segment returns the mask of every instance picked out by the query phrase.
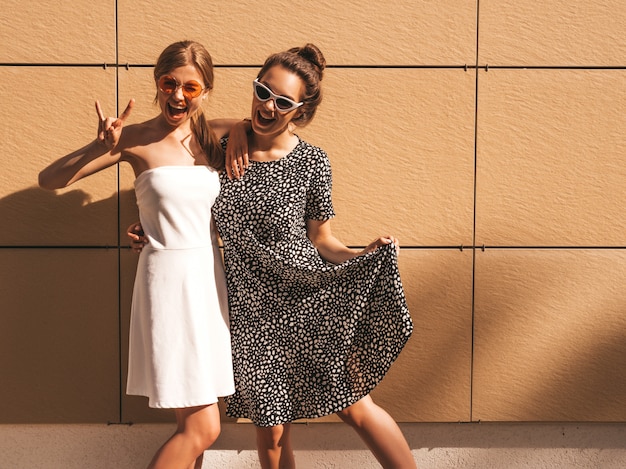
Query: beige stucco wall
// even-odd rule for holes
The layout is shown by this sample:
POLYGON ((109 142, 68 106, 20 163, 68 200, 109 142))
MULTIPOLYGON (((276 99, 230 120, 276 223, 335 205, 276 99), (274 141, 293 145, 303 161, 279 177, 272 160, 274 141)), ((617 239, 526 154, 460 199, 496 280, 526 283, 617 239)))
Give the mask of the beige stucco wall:
POLYGON ((129 167, 112 168, 54 194, 37 188, 37 173, 52 160, 87 142, 96 132, 95 98, 110 115, 134 97, 138 100, 130 120, 137 122, 155 114, 150 67, 163 47, 177 39, 198 39, 212 52, 216 65, 216 87, 207 110, 211 116, 245 117, 249 111, 250 82, 267 54, 309 41, 318 44, 331 66, 325 75, 325 100, 314 122, 300 134, 328 151, 334 170, 335 232, 347 245, 362 246, 381 233, 395 233, 403 245, 399 264, 417 331, 374 397, 401 422, 625 422, 626 414, 626 221, 622 208, 626 195, 626 133, 626 7, 622 0, 378 1, 211 2, 191 0, 180 6, 136 0, 63 2, 3 0, 0 14, 0 180, 0 317, 0 423, 82 423, 170 421, 170 414, 148 410, 144 399, 124 395, 128 311, 136 258, 128 249, 123 230, 137 218, 129 167))

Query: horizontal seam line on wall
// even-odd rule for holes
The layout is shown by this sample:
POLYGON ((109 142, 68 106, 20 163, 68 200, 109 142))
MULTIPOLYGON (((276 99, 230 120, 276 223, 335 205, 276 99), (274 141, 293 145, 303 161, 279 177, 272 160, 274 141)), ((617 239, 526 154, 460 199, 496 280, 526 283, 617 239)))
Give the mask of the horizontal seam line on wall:
MULTIPOLYGON (((396 65, 392 64, 386 65, 376 65, 378 64, 366 65, 349 64, 347 65, 328 65, 327 68, 340 69, 451 69, 459 69, 463 70, 478 69, 488 71, 491 69, 508 70, 626 70, 626 65, 611 66, 609 65, 491 65, 487 64, 483 65, 471 65, 467 64, 453 65, 396 65)), ((113 68, 153 68, 155 64, 133 64, 127 63, 123 64, 109 63, 45 63, 5 62, 0 64, 0 67, 66 67, 70 68, 74 67, 113 68)), ((214 68, 250 68, 257 69, 262 67, 262 65, 228 64, 215 64, 214 68)))
MULTIPOLYGON (((616 246, 606 245, 474 245, 402 245, 401 250, 467 250, 508 249, 551 250, 626 250, 626 246, 614 245, 616 246)), ((127 245, 27 245, 0 245, 0 249, 4 249, 8 250, 13 249, 126 249, 130 251, 131 247, 127 245)), ((367 246, 361 245, 352 245, 348 248, 355 249, 362 249, 367 246)))
POLYGON ((5 250, 14 249, 102 249, 106 250, 109 249, 113 250, 122 249, 130 249, 130 246, 104 245, 16 245, 12 246, 8 245, 1 245, 0 249, 7 249, 5 250))

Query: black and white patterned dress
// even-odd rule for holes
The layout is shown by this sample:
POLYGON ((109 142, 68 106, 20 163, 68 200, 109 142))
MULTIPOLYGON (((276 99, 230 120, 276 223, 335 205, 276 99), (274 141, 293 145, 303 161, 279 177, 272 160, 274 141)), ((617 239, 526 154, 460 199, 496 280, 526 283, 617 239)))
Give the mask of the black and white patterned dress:
POLYGON ((278 161, 252 163, 241 180, 230 180, 223 174, 221 191, 212 210, 223 241, 230 309, 233 362, 236 392, 227 398, 227 414, 232 417, 251 419, 257 426, 274 426, 302 418, 313 418, 331 414, 350 406, 368 394, 382 379, 410 336, 413 328, 399 275, 395 247, 389 245, 337 265, 326 263, 306 236, 306 219, 325 220, 334 216, 331 198, 331 173, 329 161, 324 151, 301 140, 293 151, 278 161))

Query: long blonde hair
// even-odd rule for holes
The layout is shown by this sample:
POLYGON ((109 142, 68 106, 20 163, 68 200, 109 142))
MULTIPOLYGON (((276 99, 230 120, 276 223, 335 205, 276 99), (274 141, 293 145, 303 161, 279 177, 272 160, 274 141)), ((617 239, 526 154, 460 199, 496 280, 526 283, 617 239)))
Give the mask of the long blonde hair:
MULTIPOLYGON (((154 75, 155 85, 160 77, 182 66, 191 65, 195 67, 203 77, 204 85, 207 90, 213 89, 214 80, 213 65, 212 59, 208 51, 198 42, 186 40, 171 44, 163 50, 158 59, 154 69, 154 75)), ((201 108, 191 117, 191 128, 194 135, 200 144, 207 158, 208 165, 221 171, 224 167, 224 153, 215 134, 208 124, 204 113, 201 108)))

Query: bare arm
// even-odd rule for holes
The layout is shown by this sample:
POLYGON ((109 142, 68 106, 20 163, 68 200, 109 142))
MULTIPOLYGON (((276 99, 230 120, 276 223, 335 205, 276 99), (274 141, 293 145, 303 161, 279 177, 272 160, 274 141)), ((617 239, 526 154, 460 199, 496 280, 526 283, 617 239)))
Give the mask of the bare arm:
POLYGON ((106 147, 96 140, 95 140, 84 147, 57 160, 40 172, 39 177, 39 186, 45 189, 52 190, 65 187, 89 175, 111 166, 119 161, 119 158, 114 157, 106 147))
POLYGON ((250 119, 245 119, 236 123, 230 130, 228 143, 226 151, 226 156, 225 167, 227 175, 230 179, 242 177, 249 164, 248 143, 248 135, 252 129, 250 119))
POLYGON ((207 121, 210 127, 215 133, 218 138, 221 138, 229 134, 232 127, 237 123, 241 121, 240 119, 222 118, 217 119, 211 119, 207 121))
POLYGON ((347 247, 332 234, 330 226, 330 220, 321 221, 313 220, 307 220, 307 235, 318 251, 323 259, 332 263, 338 264, 357 256, 363 254, 374 251, 379 247, 393 242, 397 249, 399 246, 397 238, 390 236, 379 237, 361 251, 356 251, 347 247))
POLYGON ((39 184, 42 188, 51 190, 65 187, 89 175, 111 166, 120 161, 121 154, 115 150, 121 136, 123 125, 135 102, 131 100, 122 115, 118 118, 104 117, 99 102, 96 101, 96 110, 98 114, 99 121, 97 138, 85 146, 57 160, 40 172, 39 177, 39 184))
POLYGON ((240 120, 238 119, 214 119, 208 121, 210 126, 219 138, 229 135, 228 145, 226 151, 225 169, 229 178, 240 178, 248 166, 249 160, 247 135, 251 130, 251 124, 249 119, 240 120))
POLYGON ((349 248, 342 243, 332 234, 330 226, 330 220, 321 221, 313 220, 307 220, 307 235, 322 257, 327 261, 338 264, 359 255, 357 252, 349 248))

